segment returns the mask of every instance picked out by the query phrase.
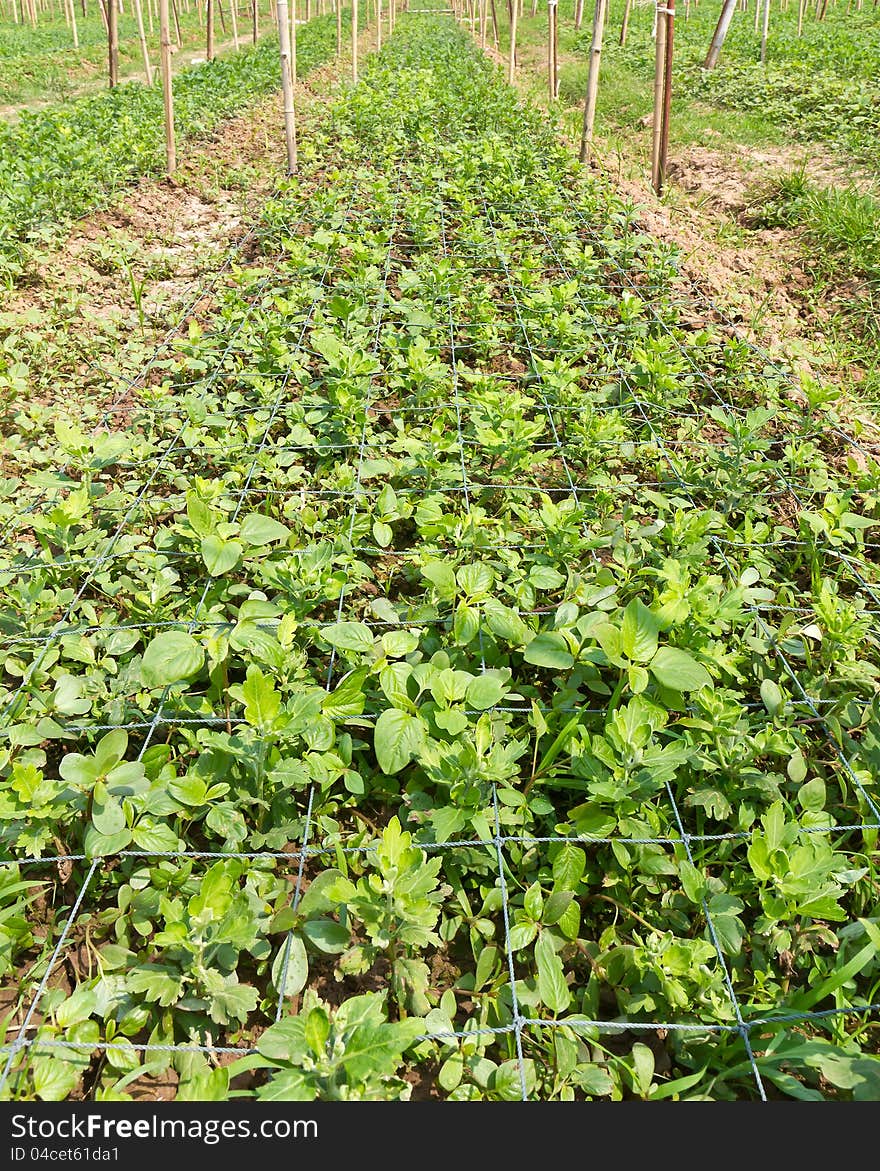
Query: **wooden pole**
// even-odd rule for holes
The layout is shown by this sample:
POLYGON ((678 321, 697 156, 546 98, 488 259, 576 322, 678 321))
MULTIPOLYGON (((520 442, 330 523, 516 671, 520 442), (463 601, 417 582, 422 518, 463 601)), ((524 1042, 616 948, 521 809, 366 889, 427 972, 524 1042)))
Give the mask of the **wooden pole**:
POLYGON ((797 36, 801 38, 803 31, 803 23, 805 6, 806 0, 799 0, 797 32, 797 36))
POLYGON ((79 41, 77 24, 75 10, 75 6, 73 0, 69 0, 70 23, 74 48, 78 49, 79 45, 79 41))
POLYGON ((119 74, 118 13, 117 0, 108 0, 107 6, 108 26, 108 49, 109 83, 110 88, 118 86, 119 74))
POLYGON ((376 44, 376 50, 381 52, 382 44, 382 0, 377 0, 377 21, 376 44))
POLYGON ((631 0, 625 0, 625 5, 622 20, 619 41, 620 47, 625 47, 627 38, 629 21, 631 8, 631 0))
POLYGON ((549 31, 550 69, 549 78, 550 98, 553 102, 558 97, 559 83, 558 50, 558 0, 548 0, 548 21, 550 25, 549 31))
MULTIPOLYGON (((705 69, 711 69, 716 66, 734 14, 737 0, 723 0, 722 8, 703 67, 705 69)), ((757 5, 760 0, 756 0, 757 5)))
POLYGON ((182 47, 182 39, 179 16, 178 0, 171 0, 171 1, 175 24, 175 38, 178 49, 182 47))
POLYGON ((663 85, 665 62, 665 41, 666 29, 665 12, 661 13, 665 0, 657 0, 655 17, 656 22, 654 88, 653 95, 652 158, 652 186, 658 194, 660 185, 659 174, 662 125, 663 85))
POLYGON ((139 38, 147 85, 152 87, 153 81, 153 73, 144 28, 141 0, 133 0, 139 38))
MULTIPOLYGON (((297 77, 297 0, 290 0, 290 72, 292 84, 295 86, 297 77)), ((294 118, 294 130, 295 128, 295 116, 294 118)))
POLYGON ((227 34, 227 30, 224 11, 221 0, 216 0, 217 4, 217 12, 220 18, 221 28, 224 38, 227 34))
POLYGON ((235 50, 239 50, 239 42, 237 18, 237 0, 230 0, 230 11, 233 41, 235 50))
POLYGON ((661 196, 665 183, 667 162, 672 90, 672 72, 674 41, 675 0, 666 0, 665 21, 665 41, 662 112, 659 156, 658 161, 658 175, 657 194, 661 196))
POLYGON ((583 16, 584 0, 576 0, 576 3, 574 17, 575 29, 578 31, 581 27, 583 16))
POLYGON ((770 0, 764 0, 762 32, 760 52, 760 60, 761 64, 766 64, 766 56, 769 27, 770 9, 770 0))
POLYGON ((341 54, 342 46, 342 0, 336 0, 336 54, 338 58, 341 54))
POLYGON ((256 44, 258 39, 259 31, 259 11, 258 0, 252 0, 252 11, 253 33, 253 43, 256 44))
POLYGON ((214 0, 206 0, 206 56, 209 62, 214 59, 214 0))
POLYGON ((589 160, 594 127, 603 37, 607 0, 596 0, 595 4, 592 37, 589 61, 587 93, 585 101, 580 149, 580 162, 585 163, 589 160))
POLYGON ((356 84, 358 80, 358 47, 357 43, 358 37, 358 0, 352 0, 351 7, 352 33, 352 81, 356 84))
POLYGON ((277 24, 279 32, 281 74, 284 112, 284 126, 287 160, 287 174, 293 174, 297 167, 297 149, 290 33, 290 25, 287 0, 277 0, 277 24))
POLYGON ((518 5, 517 0, 509 0, 510 26, 509 55, 507 78, 508 83, 513 84, 515 77, 516 43, 517 31, 517 13, 518 5))
POLYGON ((160 48, 160 64, 163 94, 165 139, 166 143, 166 172, 169 177, 173 176, 176 166, 176 155, 171 62, 171 48, 169 0, 159 0, 160 48))

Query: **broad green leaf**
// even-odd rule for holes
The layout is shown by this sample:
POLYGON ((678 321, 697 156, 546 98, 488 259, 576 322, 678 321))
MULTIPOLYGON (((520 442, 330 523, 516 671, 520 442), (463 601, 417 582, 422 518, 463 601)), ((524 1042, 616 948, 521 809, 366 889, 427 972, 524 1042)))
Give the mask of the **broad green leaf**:
POLYGON ((309 964, 304 943, 298 935, 292 934, 282 941, 272 965, 272 983, 280 997, 291 997, 302 991, 308 978, 309 964))
POLYGON ((343 621, 321 630, 322 636, 333 648, 360 653, 366 653, 372 650, 374 641, 372 632, 363 622, 343 621))
POLYGON ((204 659, 204 650, 190 634, 183 631, 173 630, 164 632, 153 638, 145 650, 141 667, 142 678, 146 686, 151 688, 168 686, 174 683, 194 677, 201 669, 204 659))
POLYGON ((500 702, 507 689, 507 685, 503 678, 495 673, 488 672, 478 676, 469 683, 467 687, 466 697, 468 706, 479 711, 486 710, 495 706, 500 702))
POLYGON ((330 1034, 330 1021, 325 1009, 316 1006, 310 1010, 306 1018, 304 1032, 304 1040, 316 1058, 322 1060, 325 1055, 325 1046, 330 1034))
POLYGON ((660 684, 675 691, 684 692, 698 691, 703 688, 712 686, 712 680, 707 670, 687 653, 676 648, 662 646, 650 662, 649 669, 660 684))
POLYGON ((776 682, 770 679, 764 679, 761 684, 760 691, 761 698, 769 715, 773 718, 784 703, 784 697, 781 690, 776 682))
POLYGON ((225 540, 214 533, 203 538, 201 542, 201 554, 205 564, 211 576, 221 576, 229 572, 237 565, 244 547, 237 541, 225 540))
POLYGON ((426 742, 426 732, 424 724, 420 717, 411 715, 398 709, 387 709, 381 714, 376 723, 374 734, 374 744, 378 763, 383 772, 393 776, 406 766, 420 751, 426 742))
POLYGON ((524 654, 525 661, 536 666, 559 670, 564 670, 573 666, 575 660, 569 649, 567 642, 561 633, 556 631, 547 631, 539 634, 527 645, 524 654))
POLYGON ((281 541, 286 541, 290 534, 290 528, 272 518, 259 513, 250 513, 244 517, 240 529, 241 539, 247 544, 258 547, 281 541))
POLYGON ((539 938, 535 946, 535 957, 537 968, 537 982, 538 992, 542 1002, 550 1011, 557 1015, 565 1012, 571 1002, 571 994, 566 983, 562 962, 553 947, 548 935, 544 933, 539 938))
POLYGON ((636 663, 648 663, 654 656, 657 650, 660 620, 636 597, 628 604, 623 613, 621 628, 621 649, 626 656, 636 663))

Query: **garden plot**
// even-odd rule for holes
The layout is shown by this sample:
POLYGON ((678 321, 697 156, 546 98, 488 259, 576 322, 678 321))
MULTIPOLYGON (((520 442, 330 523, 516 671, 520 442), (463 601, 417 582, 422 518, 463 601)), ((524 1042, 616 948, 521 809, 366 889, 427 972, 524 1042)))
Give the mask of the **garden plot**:
POLYGON ((873 460, 778 371, 716 326, 676 285, 675 256, 636 229, 635 215, 600 183, 584 180, 542 116, 521 104, 451 21, 410 14, 357 86, 328 109, 303 173, 267 205, 261 228, 264 263, 241 271, 208 329, 195 328, 126 410, 127 427, 85 433, 65 422, 7 453, 3 507, 3 843, 7 854, 3 962, 17 992, 7 1007, 5 1093, 19 1098, 139 1094, 172 1067, 181 1097, 531 1099, 601 1097, 877 1097, 872 1031, 877 996, 877 651, 876 478, 873 460))

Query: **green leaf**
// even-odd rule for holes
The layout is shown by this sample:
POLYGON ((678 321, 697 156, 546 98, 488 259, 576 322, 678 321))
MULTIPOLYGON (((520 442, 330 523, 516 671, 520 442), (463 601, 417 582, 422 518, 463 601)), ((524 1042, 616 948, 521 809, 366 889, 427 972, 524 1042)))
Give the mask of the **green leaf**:
POLYGON ((348 621, 343 621, 326 628, 321 633, 325 641, 338 650, 351 651, 357 653, 366 653, 372 650, 374 640, 371 630, 364 623, 348 621))
POLYGON ((398 709, 387 709, 380 716, 376 723, 374 734, 374 744, 378 763, 383 772, 389 775, 394 775, 402 769, 420 752, 426 741, 426 732, 424 724, 420 717, 411 715, 398 709))
POLYGON ((569 649, 567 641, 559 631, 548 631, 538 634, 527 646, 524 653, 525 661, 536 666, 559 670, 564 670, 573 666, 575 661, 569 649))
POLYGON ((323 1008, 316 1006, 310 1010, 306 1018, 304 1030, 304 1040, 316 1058, 322 1060, 325 1056, 325 1047, 330 1034, 330 1021, 327 1013, 323 1008))
POLYGON ((625 655, 635 663, 648 663, 654 656, 657 650, 658 638, 661 621, 636 597, 628 604, 623 613, 621 629, 621 648, 625 655))
POLYGON ((110 796, 105 785, 99 781, 94 786, 92 797, 92 812, 91 817, 92 823, 101 835, 108 837, 118 833, 126 828, 126 817, 121 802, 110 796))
POLYGON ((271 679, 253 664, 248 667, 245 681, 241 686, 241 696, 245 704, 244 712, 247 723, 258 730, 265 730, 273 727, 281 707, 281 697, 275 690, 271 679))
POLYGON ((211 576, 221 576, 231 571, 239 561, 243 548, 239 542, 225 540, 214 533, 203 538, 201 542, 201 554, 205 564, 211 576))
POLYGON ((764 679, 761 684, 760 691, 761 698, 768 713, 773 718, 784 703, 784 698, 781 690, 775 681, 768 679, 764 679))
POLYGON ((535 958, 537 966, 537 985, 539 995, 544 1005, 552 1012, 558 1014, 565 1012, 571 1002, 571 995, 567 985, 561 960, 555 951, 549 938, 546 933, 541 935, 535 947, 535 958))
POLYGON ((523 1080, 525 1084, 525 1092, 527 1098, 535 1092, 537 1082, 534 1061, 526 1058, 522 1063, 523 1067, 521 1073, 519 1059, 512 1059, 499 1066, 493 1073, 490 1079, 490 1088, 504 1101, 521 1101, 523 1097, 523 1080))
POLYGON ((712 680, 707 670, 688 654, 676 648, 668 647, 661 647, 650 663, 649 669, 660 684, 675 691, 684 692, 698 691, 703 688, 712 686, 712 680))
POLYGON ((308 958, 304 943, 298 935, 292 933, 281 943, 272 965, 272 983, 280 997, 291 997, 299 993, 305 987, 309 970, 308 958), (283 989, 280 983, 284 980, 283 989))
POLYGON ((146 686, 151 688, 167 686, 179 681, 189 679, 196 675, 201 668, 204 660, 204 651, 191 635, 183 631, 174 630, 161 633, 151 640, 144 654, 141 667, 142 678, 146 686))
POLYGON ((80 1072, 75 1065, 59 1059, 54 1055, 44 1057, 35 1057, 32 1064, 32 1073, 34 1089, 37 1097, 43 1101, 63 1101, 75 1089, 80 1079, 80 1072))
POLYGON ((290 529, 283 524, 269 517, 259 513, 250 513, 244 517, 240 529, 240 535, 243 541, 252 546, 263 546, 279 541, 286 541, 290 534, 290 529))
POLYGON ((330 919, 314 919, 306 922, 302 928, 303 935, 314 948, 324 954, 338 954, 344 951, 351 942, 351 933, 349 929, 330 919))
POLYGON ((569 844, 565 844, 554 859, 552 869, 554 884, 557 889, 565 891, 575 891, 585 870, 586 864, 586 856, 584 850, 579 847, 569 844))
POLYGON ((468 684, 466 695, 468 706, 476 710, 481 711, 494 707, 500 702, 507 689, 507 685, 504 679, 498 674, 488 672, 478 676, 468 684))

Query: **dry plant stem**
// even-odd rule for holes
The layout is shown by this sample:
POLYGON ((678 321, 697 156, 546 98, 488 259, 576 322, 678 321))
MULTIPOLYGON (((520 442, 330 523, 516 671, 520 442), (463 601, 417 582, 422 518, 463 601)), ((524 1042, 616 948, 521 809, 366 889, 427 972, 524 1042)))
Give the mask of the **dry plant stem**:
POLYGON ((601 55, 607 0, 596 0, 595 5, 592 39, 590 53, 587 92, 585 101, 580 150, 580 162, 588 162, 593 135, 598 89, 601 55))
POLYGON ((159 0, 159 10, 161 54, 160 63, 163 89, 164 123, 166 146, 166 172, 169 177, 173 175, 176 165, 176 153, 173 102, 169 5, 169 0, 159 0))

